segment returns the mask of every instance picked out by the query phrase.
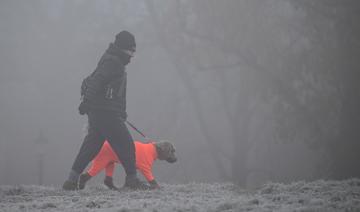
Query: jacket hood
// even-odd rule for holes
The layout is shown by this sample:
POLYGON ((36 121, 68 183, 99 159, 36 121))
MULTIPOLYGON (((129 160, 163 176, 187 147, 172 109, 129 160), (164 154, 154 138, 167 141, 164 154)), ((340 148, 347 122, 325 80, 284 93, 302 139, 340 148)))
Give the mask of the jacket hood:
POLYGON ((113 43, 110 43, 108 49, 107 48, 106 53, 117 57, 122 61, 124 65, 127 65, 130 61, 131 57, 127 55, 127 54, 123 52, 123 49, 122 49, 117 45, 113 43))
POLYGON ((121 57, 121 56, 123 53, 121 49, 116 45, 114 43, 110 43, 108 49, 106 51, 108 54, 116 56, 121 57))

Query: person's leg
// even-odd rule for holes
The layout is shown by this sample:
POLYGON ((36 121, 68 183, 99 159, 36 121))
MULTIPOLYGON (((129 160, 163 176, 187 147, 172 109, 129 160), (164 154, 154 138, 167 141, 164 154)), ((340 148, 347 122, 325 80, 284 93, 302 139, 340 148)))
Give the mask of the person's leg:
POLYGON ((73 164, 67 181, 64 182, 63 189, 66 190, 76 190, 77 188, 78 179, 80 175, 86 167, 91 160, 98 154, 105 139, 99 132, 95 123, 97 118, 92 114, 88 114, 89 124, 88 133, 86 136, 79 151, 73 164))
POLYGON ((136 175, 136 169, 135 146, 132 138, 124 122, 120 119, 112 118, 110 122, 108 123, 109 125, 101 129, 101 131, 106 137, 112 148, 117 155, 126 173, 125 187, 133 189, 149 189, 149 187, 138 179, 136 175))
POLYGON ((127 175, 136 175, 135 154, 135 148, 132 137, 129 132, 124 122, 120 121, 121 120, 116 121, 112 125, 107 127, 104 131, 104 135, 106 135, 108 141, 121 162, 127 175))
POLYGON ((97 155, 100 150, 104 140, 104 137, 100 136, 101 135, 95 132, 89 132, 89 134, 85 137, 84 141, 76 158, 73 164, 72 169, 74 171, 78 173, 82 173, 82 172, 86 167, 91 160, 97 155))

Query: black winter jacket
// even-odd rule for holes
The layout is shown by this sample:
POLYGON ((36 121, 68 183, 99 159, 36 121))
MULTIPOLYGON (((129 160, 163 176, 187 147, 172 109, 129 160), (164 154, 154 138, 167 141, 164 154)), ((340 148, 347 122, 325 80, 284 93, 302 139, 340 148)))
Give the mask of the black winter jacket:
POLYGON ((121 50, 111 43, 109 47, 103 55, 98 63, 96 68, 94 72, 84 80, 86 83, 86 88, 83 92, 83 101, 86 102, 87 106, 90 110, 101 111, 109 111, 113 112, 117 115, 126 120, 127 115, 126 110, 126 95, 127 73, 125 72, 125 68, 124 63, 121 59, 121 50))

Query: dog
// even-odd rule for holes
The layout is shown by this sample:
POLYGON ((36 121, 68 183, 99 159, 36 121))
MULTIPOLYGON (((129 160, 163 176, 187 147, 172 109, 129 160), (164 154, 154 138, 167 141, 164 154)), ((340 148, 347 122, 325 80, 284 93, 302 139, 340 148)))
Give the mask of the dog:
MULTIPOLYGON (((178 160, 175 154, 175 147, 171 142, 164 140, 164 141, 145 143, 138 141, 134 141, 135 146, 136 160, 136 167, 144 176, 150 185, 148 189, 159 189, 160 187, 152 173, 152 167, 155 160, 164 160, 170 163, 174 163, 178 160)), ((113 175, 115 167, 115 163, 121 163, 116 154, 111 147, 112 146, 106 140, 97 156, 93 160, 91 166, 86 172, 80 175, 78 185, 78 189, 84 189, 86 182, 96 175, 104 169, 106 174, 104 181, 104 183, 109 189, 116 190, 120 190, 113 184, 113 175)))

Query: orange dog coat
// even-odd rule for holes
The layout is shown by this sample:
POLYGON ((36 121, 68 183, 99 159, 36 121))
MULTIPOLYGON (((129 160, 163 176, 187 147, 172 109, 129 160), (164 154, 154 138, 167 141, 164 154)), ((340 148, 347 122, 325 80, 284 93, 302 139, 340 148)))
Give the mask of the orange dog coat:
MULTIPOLYGON (((149 182, 155 179, 152 173, 153 162, 158 158, 156 148, 154 143, 142 143, 138 141, 134 141, 135 146, 136 162, 136 167, 144 176, 149 182)), ((105 168, 106 176, 112 177, 115 167, 114 163, 121 163, 116 154, 111 147, 111 145, 107 142, 109 141, 105 141, 100 151, 97 155, 92 162, 91 166, 87 172, 91 177, 96 175, 105 168)))

